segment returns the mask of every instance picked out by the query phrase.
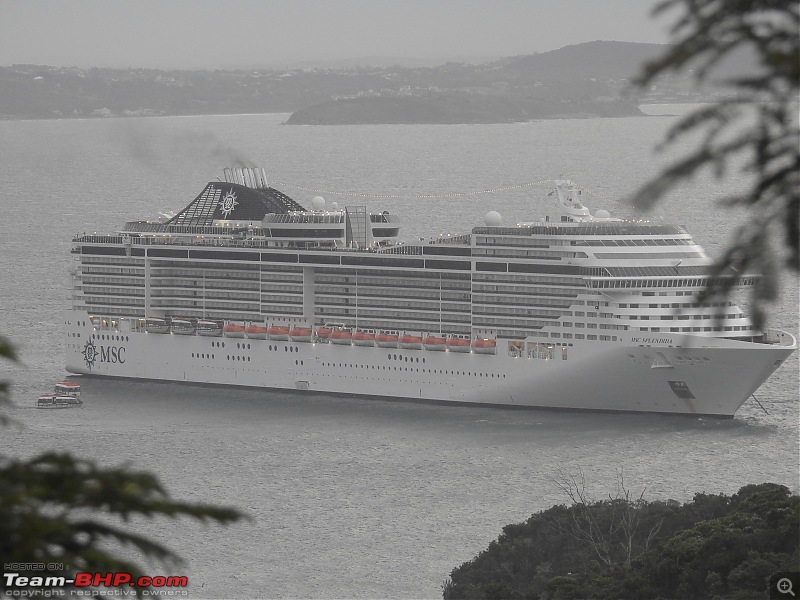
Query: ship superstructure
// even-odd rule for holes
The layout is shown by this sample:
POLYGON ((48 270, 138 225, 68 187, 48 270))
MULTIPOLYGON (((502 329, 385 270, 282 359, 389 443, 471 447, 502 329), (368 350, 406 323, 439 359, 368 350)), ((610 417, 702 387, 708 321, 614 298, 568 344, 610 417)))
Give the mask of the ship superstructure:
MULTIPOLYGON (((166 223, 132 222, 114 236, 80 235, 73 240, 73 304, 65 319, 68 370, 77 373, 448 401, 580 409, 651 411, 731 416, 796 347, 796 339, 784 331, 757 332, 741 309, 729 300, 699 301, 698 296, 708 283, 710 259, 683 227, 613 219, 603 210, 590 215, 576 186, 567 180, 556 181, 557 218, 504 226, 498 213, 487 213, 486 224, 467 233, 414 244, 398 243, 399 219, 387 212, 368 212, 364 206, 327 206, 322 197, 313 198, 310 211, 269 185, 263 169, 226 169, 222 180, 210 182, 196 199, 166 223)), ((742 274, 733 282, 740 287, 751 286, 755 278, 742 274)))

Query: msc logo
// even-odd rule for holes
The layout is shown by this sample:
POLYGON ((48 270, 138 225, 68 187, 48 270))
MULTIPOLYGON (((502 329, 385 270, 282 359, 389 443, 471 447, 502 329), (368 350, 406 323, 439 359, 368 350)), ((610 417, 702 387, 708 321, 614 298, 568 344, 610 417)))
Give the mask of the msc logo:
POLYGON ((125 348, 121 346, 101 346, 98 348, 93 341, 87 341, 82 352, 87 366, 90 370, 94 367, 95 363, 125 364, 125 348))
POLYGON ((231 190, 227 193, 222 198, 218 203, 220 209, 223 214, 225 219, 229 218, 230 214, 239 203, 236 200, 236 195, 232 187, 231 190))

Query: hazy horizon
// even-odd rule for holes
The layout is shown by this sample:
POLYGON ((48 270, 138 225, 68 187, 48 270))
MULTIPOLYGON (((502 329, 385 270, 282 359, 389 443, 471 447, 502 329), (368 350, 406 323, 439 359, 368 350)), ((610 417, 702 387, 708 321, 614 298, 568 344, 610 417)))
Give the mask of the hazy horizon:
POLYGON ((0 5, 0 65, 19 64, 89 67, 191 69, 267 68, 304 63, 330 64, 382 58, 431 64, 452 60, 480 62, 501 57, 545 52, 574 44, 598 40, 667 43, 669 19, 650 17, 655 0, 564 0, 559 2, 540 0, 505 0, 490 3, 484 0, 403 0, 234 0, 222 3, 199 0, 174 0, 164 3, 157 0, 87 0, 55 1, 4 0, 0 5))

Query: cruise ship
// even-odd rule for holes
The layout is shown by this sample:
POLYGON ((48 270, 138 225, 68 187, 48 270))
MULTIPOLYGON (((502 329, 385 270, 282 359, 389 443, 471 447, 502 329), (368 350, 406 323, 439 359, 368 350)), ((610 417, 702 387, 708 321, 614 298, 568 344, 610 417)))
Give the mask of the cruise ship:
MULTIPOLYGON (((758 331, 736 303, 716 298, 701 302, 699 294, 709 283, 711 260, 684 227, 613 218, 603 209, 592 214, 582 201, 581 189, 568 180, 559 180, 550 194, 555 216, 506 227, 495 211, 469 233, 410 243, 399 242, 399 218, 388 212, 369 212, 365 206, 339 206, 314 196, 309 210, 269 184, 263 168, 227 168, 185 208, 165 222, 130 222, 113 235, 81 234, 72 239, 71 304, 64 317, 67 371, 80 374, 432 401, 543 408, 732 416, 798 346, 793 334, 776 330, 758 331)), ((754 284, 754 276, 736 275, 734 287, 745 288, 754 284)))

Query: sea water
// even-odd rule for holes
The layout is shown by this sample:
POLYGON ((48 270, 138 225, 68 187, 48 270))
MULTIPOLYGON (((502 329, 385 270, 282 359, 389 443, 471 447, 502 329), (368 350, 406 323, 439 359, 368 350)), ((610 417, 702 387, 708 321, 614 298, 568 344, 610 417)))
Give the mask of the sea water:
MULTIPOLYGON (((228 527, 198 524, 185 520, 134 521, 133 530, 168 545, 186 560, 184 568, 147 567, 148 574, 188 575, 190 598, 339 597, 380 598, 441 597, 441 584, 452 569, 487 547, 506 524, 524 520, 534 512, 568 501, 556 483, 560 476, 585 476, 589 493, 598 499, 614 493, 620 471, 628 488, 648 499, 688 500, 697 492, 731 494, 747 483, 777 482, 798 491, 798 357, 795 353, 756 394, 764 408, 749 400, 732 420, 673 416, 598 414, 437 405, 292 392, 217 388, 188 384, 82 379, 84 406, 81 410, 36 411, 34 399, 65 375, 61 311, 70 304, 70 240, 76 232, 115 232, 127 222, 181 210, 225 167, 238 162, 264 167, 273 185, 307 206, 316 194, 342 206, 359 205, 400 215, 405 240, 466 232, 494 209, 511 225, 552 215, 552 180, 566 176, 585 188, 584 203, 618 216, 685 225, 710 254, 719 256, 747 215, 720 206, 719 199, 744 188, 748 181, 736 175, 722 184, 706 172, 671 195, 650 214, 632 209, 623 199, 671 159, 692 148, 691 139, 660 155, 652 150, 684 107, 647 107, 658 117, 558 120, 506 125, 283 126, 286 115, 256 115, 0 122, 0 274, 0 331, 19 349, 20 365, 1 364, 0 379, 12 379, 14 425, 0 429, 0 450, 6 455, 28 457, 50 449, 65 450, 107 465, 154 471, 175 499, 238 507, 251 519, 228 527)), ((780 301, 769 307, 769 326, 798 331, 797 278, 785 276, 780 301)))

